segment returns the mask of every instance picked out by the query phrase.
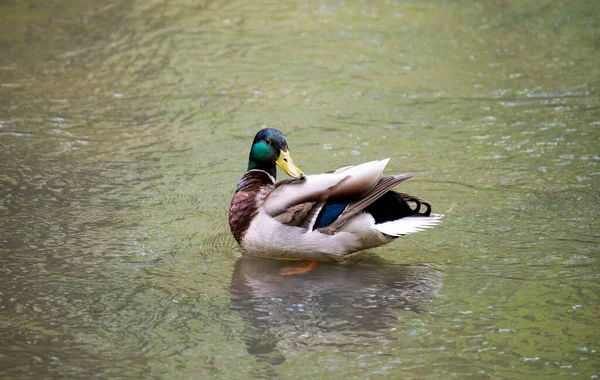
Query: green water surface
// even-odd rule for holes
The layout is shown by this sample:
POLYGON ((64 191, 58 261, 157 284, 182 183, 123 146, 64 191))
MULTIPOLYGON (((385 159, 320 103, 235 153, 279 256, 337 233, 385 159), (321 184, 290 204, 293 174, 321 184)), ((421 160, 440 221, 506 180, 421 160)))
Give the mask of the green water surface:
POLYGON ((486 1, 173 1, 0 0, 0 378, 171 378, 176 379, 305 378, 499 379, 598 378, 600 370, 600 5, 593 1, 490 0, 486 1), (227 227, 227 210, 235 186, 245 169, 251 139, 264 124, 285 132, 294 161, 309 174, 390 156, 386 173, 416 172, 417 176, 400 189, 427 199, 445 216, 443 225, 371 251, 363 260, 345 266, 323 265, 305 276, 280 276, 281 263, 243 258, 227 227))

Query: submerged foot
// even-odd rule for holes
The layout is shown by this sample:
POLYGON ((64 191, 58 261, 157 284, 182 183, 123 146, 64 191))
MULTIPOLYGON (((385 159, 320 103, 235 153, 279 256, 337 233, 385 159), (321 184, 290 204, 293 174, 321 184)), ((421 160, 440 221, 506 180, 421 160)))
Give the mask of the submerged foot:
POLYGON ((307 266, 303 267, 287 267, 283 268, 280 270, 280 274, 285 276, 288 275, 296 275, 305 274, 309 272, 318 266, 318 261, 312 260, 307 266))

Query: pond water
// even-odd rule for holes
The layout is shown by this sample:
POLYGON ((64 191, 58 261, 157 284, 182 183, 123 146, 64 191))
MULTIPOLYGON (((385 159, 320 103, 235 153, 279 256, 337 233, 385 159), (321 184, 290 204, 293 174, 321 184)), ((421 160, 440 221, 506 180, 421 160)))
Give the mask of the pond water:
POLYGON ((8 1, 0 2, 0 375, 4 378, 431 378, 599 378, 600 326, 600 5, 591 1, 317 1, 279 2, 257 1, 79 1, 8 1), (445 218, 438 228, 402 238, 349 265, 322 265, 304 276, 279 276, 282 263, 244 258, 227 228, 227 211, 234 188, 245 169, 251 140, 263 124, 285 132, 294 161, 308 174, 390 156, 386 173, 417 173, 402 189, 429 200, 445 218))

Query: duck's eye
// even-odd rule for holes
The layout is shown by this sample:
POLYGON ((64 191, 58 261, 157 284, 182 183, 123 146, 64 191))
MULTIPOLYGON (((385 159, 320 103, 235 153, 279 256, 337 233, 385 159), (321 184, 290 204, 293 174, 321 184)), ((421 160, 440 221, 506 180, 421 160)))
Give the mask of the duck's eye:
POLYGON ((267 145, 271 145, 271 139, 268 139, 268 137, 265 141, 267 145))

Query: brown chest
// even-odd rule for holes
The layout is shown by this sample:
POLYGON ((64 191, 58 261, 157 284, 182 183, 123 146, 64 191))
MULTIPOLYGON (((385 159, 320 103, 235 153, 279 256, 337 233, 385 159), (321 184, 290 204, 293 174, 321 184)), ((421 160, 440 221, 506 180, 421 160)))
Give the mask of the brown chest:
POLYGON ((254 217, 258 214, 260 205, 261 205, 265 195, 269 193, 274 187, 272 179, 266 172, 255 170, 251 170, 244 175, 240 181, 237 187, 230 206, 229 215, 229 221, 230 229, 236 241, 240 244, 254 217))

